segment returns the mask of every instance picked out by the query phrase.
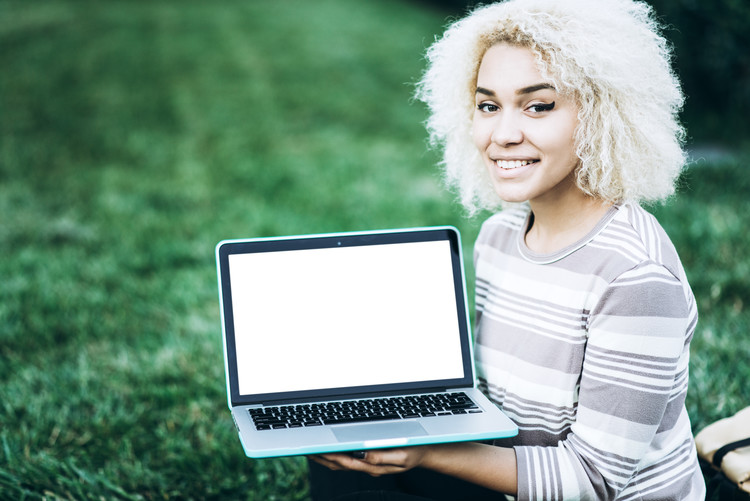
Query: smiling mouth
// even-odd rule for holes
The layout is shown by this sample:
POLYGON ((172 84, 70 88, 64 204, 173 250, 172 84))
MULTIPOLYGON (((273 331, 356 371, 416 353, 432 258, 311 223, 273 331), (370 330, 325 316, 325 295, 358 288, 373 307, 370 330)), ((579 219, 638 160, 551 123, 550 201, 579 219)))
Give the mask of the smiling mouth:
POLYGON ((504 160, 496 160, 495 162, 498 167, 505 170, 510 170, 514 169, 538 162, 538 160, 510 160, 512 161, 504 160))

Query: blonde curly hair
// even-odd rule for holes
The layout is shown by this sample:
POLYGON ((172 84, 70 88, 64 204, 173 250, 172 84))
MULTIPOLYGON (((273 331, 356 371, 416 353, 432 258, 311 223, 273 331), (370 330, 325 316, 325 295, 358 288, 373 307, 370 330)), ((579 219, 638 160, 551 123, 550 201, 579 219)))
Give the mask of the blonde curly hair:
POLYGON ((493 190, 489 175, 473 142, 472 133, 477 75, 483 55, 493 44, 504 43, 529 48, 535 55, 541 74, 553 83, 558 92, 574 96, 578 106, 579 123, 575 135, 576 153, 580 160, 577 170, 577 184, 585 193, 611 203, 660 201, 669 198, 686 160, 683 143, 685 133, 677 118, 684 100, 680 85, 671 67, 671 47, 661 35, 651 7, 638 0, 510 0, 505 2, 479 7, 464 18, 453 23, 427 51, 428 66, 417 87, 416 97, 428 106, 430 114, 426 123, 432 145, 443 149, 442 164, 447 184, 458 189, 459 200, 471 214, 483 209, 496 209, 504 205, 493 190))

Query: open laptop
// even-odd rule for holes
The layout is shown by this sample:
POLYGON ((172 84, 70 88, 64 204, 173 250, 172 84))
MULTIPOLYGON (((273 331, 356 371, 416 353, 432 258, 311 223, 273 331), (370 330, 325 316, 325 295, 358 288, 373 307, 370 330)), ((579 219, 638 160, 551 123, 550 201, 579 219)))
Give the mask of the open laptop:
POLYGON ((434 443, 483 440, 515 436, 518 428, 476 388, 459 231, 453 227, 422 228, 222 241, 216 248, 228 398, 228 403, 246 455, 255 458, 363 450, 434 443))

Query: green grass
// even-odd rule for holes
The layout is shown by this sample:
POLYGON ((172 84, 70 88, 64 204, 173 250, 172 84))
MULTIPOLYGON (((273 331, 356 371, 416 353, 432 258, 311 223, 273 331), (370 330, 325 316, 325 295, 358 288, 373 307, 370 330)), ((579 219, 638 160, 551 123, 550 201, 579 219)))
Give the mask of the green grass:
MULTIPOLYGON (((440 184, 435 154, 425 151, 424 109, 410 100, 412 85, 422 70, 422 52, 443 25, 446 14, 415 2, 227 0, 220 3, 168 0, 149 2, 64 0, 0 1, 0 256, 0 499, 307 499, 305 463, 298 459, 255 461, 244 458, 226 407, 213 249, 219 239, 452 223, 462 229, 467 260, 480 220, 466 220, 440 184)), ((655 209, 680 250, 703 315, 694 344, 689 410, 696 428, 748 404, 748 289, 748 182, 739 161, 692 169, 682 194, 667 206, 655 209)))
POLYGON ((652 209, 670 235, 680 255, 698 304, 699 322, 691 347, 691 376, 687 405, 695 430, 699 430, 706 425, 750 405, 750 354, 750 278, 750 180, 745 173, 750 156, 748 153, 712 166, 702 161, 693 166, 683 177, 681 193, 666 206, 652 209))

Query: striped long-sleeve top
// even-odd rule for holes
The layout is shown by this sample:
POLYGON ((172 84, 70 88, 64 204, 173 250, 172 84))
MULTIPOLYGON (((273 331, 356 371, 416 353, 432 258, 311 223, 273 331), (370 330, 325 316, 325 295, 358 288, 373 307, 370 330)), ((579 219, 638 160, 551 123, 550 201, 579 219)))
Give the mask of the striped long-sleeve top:
POLYGON ((554 254, 540 255, 526 248, 523 237, 530 221, 528 209, 506 210, 485 221, 475 247, 477 325, 475 354, 481 388, 517 423, 519 435, 498 445, 514 446, 517 456, 519 499, 595 499, 642 500, 703 499, 705 487, 697 462, 689 419, 684 404, 687 389, 689 346, 698 318, 695 301, 675 248, 655 218, 638 206, 626 205, 613 207, 585 239, 554 254))

